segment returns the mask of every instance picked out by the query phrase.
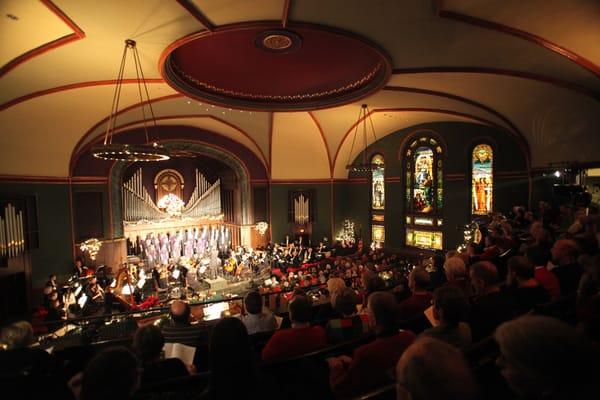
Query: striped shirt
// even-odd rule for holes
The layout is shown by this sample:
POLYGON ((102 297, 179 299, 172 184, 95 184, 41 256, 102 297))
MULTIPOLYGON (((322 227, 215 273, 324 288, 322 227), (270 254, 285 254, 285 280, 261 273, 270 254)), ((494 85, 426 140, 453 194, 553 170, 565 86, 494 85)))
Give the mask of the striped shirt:
POLYGON ((166 325, 162 327, 162 332, 166 343, 179 343, 195 347, 200 343, 208 341, 208 330, 202 324, 198 324, 194 325, 166 325))

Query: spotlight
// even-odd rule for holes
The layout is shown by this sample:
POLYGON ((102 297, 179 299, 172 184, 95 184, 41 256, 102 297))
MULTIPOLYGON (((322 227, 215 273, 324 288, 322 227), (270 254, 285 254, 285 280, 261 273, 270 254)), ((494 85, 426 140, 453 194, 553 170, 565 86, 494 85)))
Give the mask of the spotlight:
POLYGON ((557 169, 554 173, 554 175, 557 179, 558 178, 561 176, 561 172, 558 170, 557 169))

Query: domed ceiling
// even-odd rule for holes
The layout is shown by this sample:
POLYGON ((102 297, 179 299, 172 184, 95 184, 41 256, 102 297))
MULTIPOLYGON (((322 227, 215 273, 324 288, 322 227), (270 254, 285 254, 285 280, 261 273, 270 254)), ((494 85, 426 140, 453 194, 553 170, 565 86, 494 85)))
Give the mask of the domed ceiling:
MULTIPOLYGON (((378 138, 408 127, 429 122, 457 121, 488 126, 514 136, 530 150, 531 167, 547 167, 551 161, 600 162, 600 2, 593 0, 530 0, 526 1, 426 0, 137 0, 96 2, 68 0, 21 1, 7 0, 0 3, 0 175, 59 179, 71 177, 75 164, 105 132, 124 40, 130 38, 136 40, 160 134, 178 131, 195 132, 197 140, 218 146, 233 142, 266 171, 269 181, 341 179, 348 176, 344 165, 351 147, 351 131, 363 102, 369 105, 378 138)), ((133 132, 148 122, 143 113, 132 65, 127 67, 116 126, 117 132, 133 132)))

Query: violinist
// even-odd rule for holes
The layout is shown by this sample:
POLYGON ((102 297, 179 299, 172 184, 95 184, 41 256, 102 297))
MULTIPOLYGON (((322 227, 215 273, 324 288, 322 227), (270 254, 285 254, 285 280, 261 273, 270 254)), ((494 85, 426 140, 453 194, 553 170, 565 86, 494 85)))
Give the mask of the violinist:
POLYGON ((104 290, 98 285, 96 277, 92 277, 89 282, 86 289, 86 294, 88 298, 88 301, 95 303, 102 303, 104 300, 104 290))

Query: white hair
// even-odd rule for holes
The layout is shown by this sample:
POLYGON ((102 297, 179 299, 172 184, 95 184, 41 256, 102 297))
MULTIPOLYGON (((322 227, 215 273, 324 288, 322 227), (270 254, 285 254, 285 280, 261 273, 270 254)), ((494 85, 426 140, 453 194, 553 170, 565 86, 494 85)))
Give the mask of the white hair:
POLYGON ((466 277, 466 267, 464 261, 459 257, 449 257, 444 263, 443 267, 448 277, 466 277))

